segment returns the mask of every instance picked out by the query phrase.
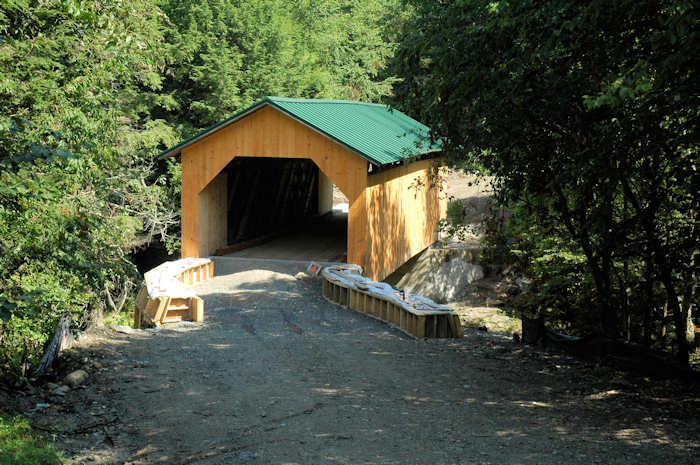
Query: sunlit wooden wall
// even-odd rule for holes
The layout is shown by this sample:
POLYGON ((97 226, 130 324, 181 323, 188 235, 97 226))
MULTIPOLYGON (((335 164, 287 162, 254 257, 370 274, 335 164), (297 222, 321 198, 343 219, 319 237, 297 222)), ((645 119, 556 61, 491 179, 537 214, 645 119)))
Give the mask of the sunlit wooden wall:
POLYGON ((422 161, 380 172, 368 176, 366 160, 324 135, 302 124, 271 106, 265 106, 182 150, 182 257, 203 257, 213 254, 216 249, 226 246, 226 177, 222 171, 233 158, 238 156, 312 159, 322 172, 339 187, 349 200, 348 231, 348 262, 363 266, 366 275, 375 279, 383 279, 412 256, 432 243, 438 218, 445 213, 446 202, 440 200, 436 189, 413 190, 409 187, 415 179, 427 176, 431 161, 422 161))
POLYGON ((426 248, 437 239, 437 228, 439 220, 446 214, 447 200, 444 181, 445 171, 441 159, 430 159, 403 165, 369 176, 366 192, 368 223, 368 247, 365 268, 372 271, 367 274, 377 280, 384 279, 411 258, 426 248))

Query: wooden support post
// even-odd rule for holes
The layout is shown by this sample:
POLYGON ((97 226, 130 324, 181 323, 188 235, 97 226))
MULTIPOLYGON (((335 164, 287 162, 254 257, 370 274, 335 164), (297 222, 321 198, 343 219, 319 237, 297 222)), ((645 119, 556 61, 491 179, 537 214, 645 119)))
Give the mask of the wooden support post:
POLYGON ((198 322, 202 322, 204 318, 204 303, 202 299, 198 297, 194 296, 189 299, 190 300, 189 304, 191 311, 191 317, 192 321, 198 322))
POLYGON ((454 332, 453 337, 459 338, 463 338, 464 334, 459 315, 455 314, 452 315, 452 320, 454 328, 454 332))
POLYGON ((134 323, 133 327, 137 329, 140 329, 142 325, 141 320, 142 320, 141 311, 140 307, 137 305, 135 306, 134 315, 134 323))
POLYGON ((318 172, 318 168, 313 164, 310 169, 311 169, 311 175, 307 183, 307 190, 302 215, 307 215, 310 211, 310 207, 312 198, 314 193, 317 188, 318 184, 317 180, 318 172))
POLYGON ((439 315, 438 318, 438 337, 441 338, 447 338, 449 335, 449 324, 447 320, 446 315, 439 315))
POLYGON ((419 316, 416 316, 416 327, 415 325, 416 330, 414 334, 417 338, 425 338, 426 317, 422 315, 419 316))

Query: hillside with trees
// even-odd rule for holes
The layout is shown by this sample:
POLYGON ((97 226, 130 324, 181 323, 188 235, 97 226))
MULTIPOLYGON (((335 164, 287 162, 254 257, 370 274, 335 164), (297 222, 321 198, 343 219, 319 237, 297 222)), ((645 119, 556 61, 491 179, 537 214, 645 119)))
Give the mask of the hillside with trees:
POLYGON ((388 94, 394 80, 384 69, 395 48, 393 27, 406 11, 398 1, 260 0, 165 0, 109 1, 53 0, 45 2, 11 0, 0 7, 0 370, 11 377, 32 376, 61 317, 68 314, 74 328, 83 328, 132 298, 139 278, 131 257, 140 246, 157 241, 177 252, 179 237, 179 166, 176 160, 160 165, 154 160, 158 152, 268 95, 379 101, 388 94))

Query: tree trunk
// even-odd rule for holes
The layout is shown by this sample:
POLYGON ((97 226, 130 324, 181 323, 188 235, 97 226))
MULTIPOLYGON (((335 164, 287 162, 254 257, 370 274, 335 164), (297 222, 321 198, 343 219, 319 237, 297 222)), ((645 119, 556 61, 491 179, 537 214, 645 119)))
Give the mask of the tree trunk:
POLYGON ((689 348, 694 347, 695 343, 695 327, 693 322, 692 311, 692 307, 688 304, 684 312, 686 315, 686 338, 689 348))
POLYGON ((688 343, 687 334, 688 323, 686 314, 681 307, 678 297, 670 280, 662 279, 662 281, 666 289, 668 298, 668 305, 671 310, 674 321, 677 344, 677 360, 686 366, 689 365, 690 348, 688 343))
POLYGON ((651 337, 652 333, 651 322, 651 317, 653 305, 653 264, 651 256, 647 255, 646 260, 645 292, 646 302, 644 308, 644 315, 643 326, 644 324, 643 345, 647 348, 651 346, 651 337))
POLYGON ((37 375, 42 375, 48 368, 59 354, 62 349, 66 348, 66 344, 67 340, 70 335, 69 330, 71 319, 69 313, 67 312, 63 314, 60 320, 51 342, 44 355, 35 373, 37 375))
POLYGON ((603 257, 603 262, 599 264, 589 236, 585 229, 577 229, 576 224, 561 186, 555 186, 554 190, 557 195, 557 206, 565 226, 573 238, 578 242, 587 258, 587 262, 592 274, 598 295, 598 310, 600 327, 603 335, 613 339, 617 337, 617 317, 615 309, 611 304, 610 265, 610 248, 602 251, 608 255, 603 257))
MULTIPOLYGON (((659 271, 658 276, 666 291, 668 306, 671 310, 675 326, 677 345, 677 360, 688 367, 690 350, 687 338, 687 316, 683 312, 680 305, 678 295, 673 280, 671 264, 667 261, 668 253, 656 233, 653 214, 657 211, 657 202, 653 202, 646 210, 642 208, 628 182, 623 179, 622 183, 625 193, 631 202, 637 213, 642 218, 642 222, 650 249, 652 255, 659 271)), ((652 200, 658 200, 658 196, 651 196, 652 200)), ((658 192, 655 188, 652 192, 658 192)), ((655 158, 655 163, 659 162, 655 158)))

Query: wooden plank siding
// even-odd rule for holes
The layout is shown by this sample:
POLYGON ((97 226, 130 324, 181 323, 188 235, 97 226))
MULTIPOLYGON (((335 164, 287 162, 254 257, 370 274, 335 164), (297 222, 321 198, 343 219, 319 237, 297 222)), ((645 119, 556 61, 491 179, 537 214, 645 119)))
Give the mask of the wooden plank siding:
POLYGON ((203 252, 200 256, 209 256, 218 248, 227 243, 227 176, 225 171, 218 175, 199 193, 197 201, 198 209, 197 233, 198 241, 198 249, 203 252))
POLYGON ((236 156, 311 159, 328 178, 339 187, 349 200, 347 262, 361 265, 365 270, 365 275, 376 280, 383 279, 411 257, 431 244, 435 238, 435 229, 438 219, 445 214, 446 204, 435 189, 414 190, 409 188, 416 178, 425 178, 434 160, 421 161, 383 171, 368 176, 368 162, 356 153, 322 133, 303 124, 271 106, 264 106, 237 121, 182 149, 182 257, 207 257, 226 245, 226 206, 227 179, 222 171, 236 156))
POLYGON ((348 241, 348 261, 363 263, 365 252, 366 220, 364 195, 367 179, 367 162, 350 150, 318 132, 303 125, 276 109, 265 106, 236 122, 182 150, 182 257, 198 257, 207 256, 226 244, 200 244, 198 228, 198 206, 209 209, 201 216, 216 215, 216 206, 206 202, 197 202, 201 192, 226 166, 235 156, 289 158, 311 158, 319 169, 337 185, 349 200, 348 241))
MULTIPOLYGON (((443 163, 441 158, 419 161, 380 172, 369 176, 366 193, 369 241, 365 275, 376 281, 384 279, 412 257, 426 248, 436 240, 437 236, 436 232, 438 221, 445 216, 447 205, 447 194, 436 182, 436 177, 431 175, 434 165, 443 163)), ((441 176, 445 175, 445 168, 441 167, 437 169, 441 176)))

